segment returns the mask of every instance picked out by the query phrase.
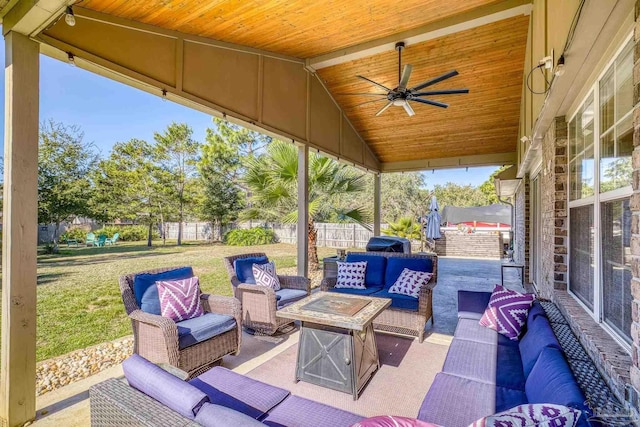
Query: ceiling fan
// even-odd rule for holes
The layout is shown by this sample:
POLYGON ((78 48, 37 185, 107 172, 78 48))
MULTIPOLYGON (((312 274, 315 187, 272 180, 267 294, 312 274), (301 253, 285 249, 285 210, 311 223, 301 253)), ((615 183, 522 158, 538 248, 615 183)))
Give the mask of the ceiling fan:
POLYGON ((401 55, 406 43, 403 42, 397 42, 395 48, 398 52, 398 69, 399 81, 398 86, 392 89, 358 74, 357 77, 370 83, 387 92, 385 93, 349 93, 344 95, 373 96, 382 98, 358 104, 361 105, 383 101, 388 101, 375 115, 379 116, 391 106, 402 106, 409 116, 414 116, 415 113, 409 102, 417 102, 443 108, 447 108, 448 104, 428 99, 421 98, 425 96, 457 94, 469 93, 469 89, 456 89, 427 91, 423 92, 422 89, 442 81, 458 75, 458 71, 454 70, 435 78, 431 79, 412 87, 407 87, 412 71, 412 66, 408 63, 402 69, 402 62, 401 55))

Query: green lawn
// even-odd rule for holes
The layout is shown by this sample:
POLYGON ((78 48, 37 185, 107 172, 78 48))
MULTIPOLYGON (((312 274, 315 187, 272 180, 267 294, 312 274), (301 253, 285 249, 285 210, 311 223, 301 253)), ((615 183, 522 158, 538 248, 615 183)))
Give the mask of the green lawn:
MULTIPOLYGON (((249 247, 230 247, 222 245, 187 244, 180 247, 171 245, 148 248, 142 243, 123 243, 116 246, 96 248, 70 248, 62 247, 59 255, 43 255, 38 257, 37 360, 43 360, 75 350, 131 334, 131 326, 126 316, 118 287, 118 276, 128 273, 168 266, 192 266, 200 279, 203 292, 227 295, 231 295, 230 283, 222 262, 223 256, 249 252, 266 252, 280 269, 295 266, 296 246, 283 244, 249 247)), ((335 254, 335 249, 319 248, 320 257, 335 254)))

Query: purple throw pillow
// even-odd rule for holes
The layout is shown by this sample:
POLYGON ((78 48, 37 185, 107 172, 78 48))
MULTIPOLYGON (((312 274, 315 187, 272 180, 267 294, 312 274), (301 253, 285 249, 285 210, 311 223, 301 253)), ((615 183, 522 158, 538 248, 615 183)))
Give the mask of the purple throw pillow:
POLYGON ((337 262, 338 268, 337 279, 335 288, 362 289, 366 289, 365 282, 365 278, 367 263, 367 261, 360 261, 358 262, 337 262))
POLYGON ((441 426, 416 419, 407 417, 384 415, 386 416, 377 416, 365 419, 354 424, 350 427, 441 427, 441 426))
POLYGON ((201 294, 200 290, 198 277, 195 276, 187 279, 168 281, 160 281, 156 282, 158 289, 162 316, 170 318, 177 322, 197 317, 202 315, 203 311, 200 299, 201 294))
POLYGON ((391 287, 388 292, 410 296, 418 299, 421 288, 431 279, 432 275, 430 272, 416 271, 404 268, 402 272, 396 281, 391 287))
POLYGON ((533 294, 523 294, 510 290, 496 284, 487 307, 479 323, 484 326, 494 330, 512 340, 517 340, 526 321, 528 312, 532 305, 535 298, 533 294))
POLYGON ((497 414, 484 417, 472 423, 467 427, 503 427, 507 426, 518 427, 573 427, 577 424, 581 414, 579 410, 555 404, 542 403, 540 404, 526 404, 515 407, 497 414))

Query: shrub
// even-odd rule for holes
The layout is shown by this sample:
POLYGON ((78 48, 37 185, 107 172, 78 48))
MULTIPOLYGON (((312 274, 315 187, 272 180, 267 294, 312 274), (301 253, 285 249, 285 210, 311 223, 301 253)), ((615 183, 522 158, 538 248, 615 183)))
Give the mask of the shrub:
POLYGON ((74 228, 71 228, 66 231, 60 236, 59 241, 62 243, 66 243, 69 239, 76 240, 80 243, 83 243, 88 232, 86 229, 78 227, 74 228))
POLYGON ((233 246, 248 246, 270 244, 277 243, 277 238, 274 231, 271 229, 260 227, 248 229, 235 229, 230 231, 225 234, 223 241, 225 244, 233 246))

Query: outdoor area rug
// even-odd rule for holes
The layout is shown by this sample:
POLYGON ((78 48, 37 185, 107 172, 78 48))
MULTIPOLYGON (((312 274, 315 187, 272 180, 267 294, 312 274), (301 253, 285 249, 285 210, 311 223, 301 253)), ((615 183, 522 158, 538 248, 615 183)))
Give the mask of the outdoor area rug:
POLYGON ((447 339, 439 340, 434 337, 420 344, 418 340, 377 333, 376 338, 381 366, 361 394, 358 400, 354 402, 351 395, 301 381, 296 384, 294 380, 298 345, 293 346, 249 372, 247 376, 291 391, 292 394, 326 404, 368 417, 378 415, 392 415, 416 417, 423 399, 432 383, 436 374, 441 371, 448 350, 447 339))

